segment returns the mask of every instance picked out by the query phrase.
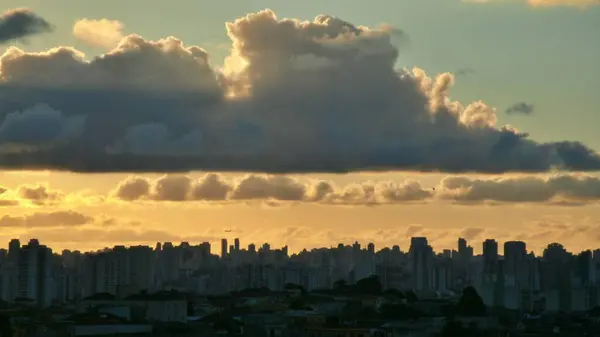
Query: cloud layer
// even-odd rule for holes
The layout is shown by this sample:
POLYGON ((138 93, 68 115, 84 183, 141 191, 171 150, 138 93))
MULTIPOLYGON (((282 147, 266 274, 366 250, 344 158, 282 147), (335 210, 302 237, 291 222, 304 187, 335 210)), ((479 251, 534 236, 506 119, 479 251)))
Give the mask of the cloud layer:
POLYGON ((96 205, 113 200, 128 202, 200 202, 208 204, 236 203, 253 201, 264 202, 270 205, 281 205, 293 203, 308 203, 324 205, 360 206, 405 204, 437 201, 455 202, 463 205, 484 203, 521 203, 554 204, 571 206, 600 203, 600 177, 580 174, 524 175, 494 176, 489 177, 447 176, 432 187, 426 187, 416 180, 386 181, 358 181, 341 187, 330 181, 279 175, 261 175, 253 174, 230 177, 210 173, 198 178, 182 175, 168 175, 155 179, 138 176, 132 176, 118 183, 109 195, 99 195, 88 192, 66 193, 43 184, 22 185, 12 189, 0 187, 0 207, 19 206, 53 207, 57 206, 96 205))
POLYGON ((161 201, 235 201, 270 200, 286 202, 302 202, 328 204, 351 205, 392 204, 424 200, 433 197, 433 190, 426 190, 418 182, 408 181, 400 183, 388 182, 355 184, 340 188, 329 182, 323 181, 315 181, 306 183, 299 180, 283 176, 271 176, 249 175, 228 181, 216 174, 210 174, 195 180, 186 176, 166 176, 154 181, 139 177, 132 177, 120 183, 112 194, 117 198, 128 201, 142 200, 161 201))
POLYGON ((12 40, 19 40, 31 36, 52 31, 52 26, 44 19, 27 9, 13 9, 0 14, 0 44, 8 42, 12 40))
POLYGON ((476 177, 460 176, 447 176, 431 187, 425 186, 416 180, 399 180, 359 181, 341 186, 330 181, 281 175, 266 175, 252 174, 229 177, 211 173, 200 177, 180 175, 167 175, 153 180, 140 176, 132 176, 117 183, 108 195, 97 195, 84 190, 76 193, 67 193, 42 184, 21 185, 13 189, 0 187, 0 207, 18 206, 41 207, 96 205, 112 201, 151 203, 158 202, 199 202, 207 204, 222 204, 246 202, 262 202, 272 206, 298 203, 307 203, 325 205, 358 206, 391 205, 430 202, 452 202, 464 205, 484 203, 497 203, 520 204, 524 203, 575 206, 600 203, 600 177, 581 174, 521 175, 476 177))
POLYGON ((423 187, 419 182, 410 180, 400 182, 388 181, 356 183, 340 187, 328 181, 305 181, 283 176, 247 175, 228 180, 216 174, 208 174, 198 179, 194 179, 187 176, 167 176, 154 180, 138 177, 131 177, 119 183, 112 196, 125 201, 200 201, 209 202, 263 200, 286 202, 298 202, 334 205, 385 205, 427 201, 437 199, 466 204, 486 202, 509 203, 559 203, 565 205, 576 205, 600 202, 600 178, 586 175, 513 176, 505 177, 475 178, 460 176, 450 176, 445 178, 434 188, 423 187))
POLYGON ((600 155, 579 142, 537 143, 513 128, 496 126, 496 110, 479 101, 464 106, 448 97, 455 78, 450 72, 430 77, 421 70, 396 69, 395 64, 401 52, 394 43, 402 33, 389 27, 370 28, 351 24, 335 17, 321 15, 310 21, 277 18, 273 12, 264 10, 225 24, 233 46, 223 69, 216 70, 210 65, 208 54, 200 47, 188 46, 174 37, 152 42, 134 34, 123 38, 117 47, 89 61, 82 52, 69 47, 61 47, 38 53, 28 53, 12 47, 0 59, 0 134, 0 166, 13 169, 58 169, 82 172, 144 171, 167 172, 192 170, 282 173, 287 172, 342 172, 368 170, 411 170, 457 172, 545 171, 552 168, 580 171, 600 170, 600 155))

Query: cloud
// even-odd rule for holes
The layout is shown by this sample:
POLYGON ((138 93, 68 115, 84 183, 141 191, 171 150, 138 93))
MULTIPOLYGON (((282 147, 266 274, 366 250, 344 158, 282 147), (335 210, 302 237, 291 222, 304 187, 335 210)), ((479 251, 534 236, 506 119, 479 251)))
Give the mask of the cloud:
POLYGON ((91 205, 96 205, 104 202, 106 196, 93 193, 86 189, 75 192, 67 193, 57 189, 52 188, 45 183, 39 183, 37 184, 24 184, 11 189, 0 187, 0 206, 54 207, 60 205, 72 207, 91 205))
POLYGON ((53 211, 55 212, 43 213, 42 212, 36 213, 32 213, 21 216, 14 216, 6 215, 0 218, 0 228, 18 228, 22 227, 27 228, 54 227, 74 227, 89 224, 93 222, 94 218, 82 214, 74 211, 53 211))
POLYGON ((47 242, 65 244, 75 244, 78 246, 90 244, 90 238, 94 238, 93 245, 97 246, 99 244, 103 245, 126 244, 150 244, 158 242, 196 242, 215 241, 221 238, 208 235, 181 235, 172 233, 162 230, 156 230, 150 229, 146 230, 126 228, 76 228, 70 229, 68 236, 56 231, 41 229, 36 229, 29 231, 25 234, 21 235, 21 239, 34 238, 39 238, 47 242))
POLYGON ((553 175, 544 177, 536 176, 506 177, 481 179, 457 176, 444 178, 436 190, 436 196, 443 199, 468 203, 490 201, 512 203, 533 203, 562 202, 566 201, 587 203, 600 201, 600 178, 586 175, 553 175))
POLYGON ((477 228, 471 227, 473 228, 466 228, 460 232, 460 237, 461 237, 467 240, 472 240, 480 236, 485 230, 481 228, 477 228))
POLYGON ((12 40, 19 40, 30 36, 52 31, 52 26, 45 20, 34 13, 27 9, 14 9, 3 12, 0 16, 0 44, 2 44, 12 40))
POLYGON ((422 226, 418 225, 412 225, 407 228, 405 235, 407 237, 413 237, 418 234, 422 232, 424 229, 422 226))
POLYGON ((53 109, 47 105, 38 105, 20 112, 18 111, 7 114, 0 126, 0 143, 5 144, 5 149, 10 148, 13 146, 21 149, 51 146, 55 143, 65 144, 81 136, 84 124, 84 116, 77 116, 67 117, 63 116, 61 112, 53 109))
MULTIPOLYGON (((564 6, 585 8, 596 5, 600 4, 600 0, 522 0, 533 7, 543 7, 564 6)), ((463 2, 470 3, 484 4, 487 3, 497 3, 506 0, 462 0, 463 2)))
POLYGON ((9 189, 5 187, 0 185, 0 207, 18 206, 19 205, 19 201, 18 200, 8 199, 5 198, 5 193, 6 195, 8 191, 9 193, 9 189))
POLYGON ((302 176, 250 174, 226 177, 220 174, 211 173, 198 177, 183 175, 167 175, 154 179, 138 176, 131 176, 119 182, 107 195, 92 193, 86 190, 68 193, 52 188, 45 184, 29 184, 18 186, 13 189, 0 188, 0 206, 26 205, 43 207, 61 205, 72 207, 79 205, 98 205, 108 201, 133 202, 146 206, 161 202, 176 203, 190 203, 197 202, 209 205, 224 205, 236 203, 261 204, 271 206, 293 205, 298 203, 337 206, 365 206, 410 204, 432 202, 451 202, 466 205, 486 203, 523 204, 547 204, 567 206, 576 206, 600 204, 600 176, 583 174, 563 174, 509 175, 475 177, 465 176, 446 176, 432 189, 415 180, 361 180, 345 185, 337 185, 331 181, 315 179, 302 176))
POLYGON ((433 197, 433 191, 424 189, 418 182, 408 181, 400 183, 390 182, 365 182, 358 184, 354 184, 339 188, 329 181, 315 181, 303 182, 295 178, 284 176, 252 175, 241 176, 228 181, 216 174, 208 174, 199 179, 193 179, 187 176, 176 175, 166 176, 153 181, 142 177, 130 177, 119 183, 112 194, 116 198, 127 201, 141 200, 156 201, 213 201, 228 202, 257 200, 268 201, 301 202, 340 205, 361 205, 405 203, 425 200, 433 197))
POLYGON ((76 22, 73 27, 73 34, 76 38, 89 45, 95 47, 110 49, 114 48, 122 40, 124 25, 120 22, 116 20, 101 19, 97 20, 84 18, 86 19, 81 19, 76 22))
POLYGON ((534 105, 526 102, 520 102, 514 104, 508 108, 504 111, 508 114, 518 114, 529 115, 533 114, 535 109, 534 105))
POLYGON ((15 206, 21 205, 20 204, 18 200, 4 199, 0 199, 0 207, 4 207, 15 206))
POLYGON ((456 75, 454 76, 464 76, 471 75, 476 73, 476 70, 475 70, 471 68, 467 67, 465 68, 461 68, 457 70, 454 74, 456 75))
POLYGON ((278 173, 295 172, 341 172, 371 170, 409 170, 459 172, 545 171, 554 167, 578 171, 600 170, 600 155, 579 142, 538 143, 512 128, 496 126, 496 110, 479 101, 465 106, 449 98, 455 76, 446 73, 431 77, 419 69, 394 69, 401 51, 393 42, 395 31, 387 27, 371 28, 355 25, 324 14, 311 21, 278 18, 269 10, 250 14, 225 25, 233 46, 223 69, 217 70, 210 65, 208 54, 201 47, 189 46, 172 37, 152 42, 134 34, 123 38, 115 48, 89 61, 82 52, 69 47, 58 47, 44 52, 30 53, 11 47, 0 59, 0 95, 7 98, 0 101, 0 118, 7 132, 0 144, 0 165, 7 169, 53 169, 83 172, 170 172, 194 170, 278 173), (43 133, 33 132, 49 120, 51 125, 43 133))
POLYGON ((600 202, 600 177, 581 174, 523 175, 476 178, 464 176, 448 176, 442 179, 435 189, 426 188, 417 181, 412 180, 398 181, 364 181, 338 187, 332 182, 320 180, 303 180, 290 176, 250 174, 227 179, 217 174, 207 174, 198 179, 180 175, 171 175, 153 180, 136 176, 130 177, 120 182, 112 193, 112 197, 125 201, 169 201, 174 202, 193 201, 216 202, 234 202, 254 200, 277 202, 294 202, 313 203, 325 205, 384 205, 442 200, 457 202, 464 204, 487 202, 514 203, 548 203, 566 205, 594 204, 600 202))
POLYGON ((20 198, 30 201, 37 205, 52 205, 56 204, 60 202, 64 199, 65 195, 61 192, 57 190, 51 190, 48 186, 42 185, 23 185, 18 187, 18 194, 20 198))
POLYGON ((547 7, 550 6, 568 6, 579 7, 583 8, 591 6, 600 4, 600 0, 527 0, 530 5, 535 6, 547 7))

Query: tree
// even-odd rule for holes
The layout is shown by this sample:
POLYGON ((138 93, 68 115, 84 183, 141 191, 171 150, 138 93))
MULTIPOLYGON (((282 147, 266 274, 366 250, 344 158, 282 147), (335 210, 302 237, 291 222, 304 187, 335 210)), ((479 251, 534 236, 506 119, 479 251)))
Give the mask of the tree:
POLYGON ((5 315, 0 315, 0 336, 3 337, 12 337, 14 332, 9 317, 5 315))
POLYGON ((600 306, 594 306, 593 308, 588 311, 589 315, 593 317, 600 317, 600 306))
POLYGON ((356 284, 356 289, 359 293, 364 294, 376 295, 381 293, 383 289, 382 285, 378 276, 373 275, 366 278, 359 280, 356 284))
POLYGON ((459 323, 453 320, 447 320, 441 332, 441 337, 449 337, 464 336, 465 330, 459 323))
POLYGON ((194 302, 190 300, 188 300, 187 303, 187 315, 189 316, 193 316, 195 312, 194 307, 194 302))
POLYGON ((405 298, 405 294, 398 290, 394 288, 391 288, 384 291, 385 296, 386 295, 395 297, 398 299, 403 299, 405 298))
POLYGON ((402 304, 385 304, 380 308, 381 318, 389 320, 416 320, 425 314, 419 310, 418 310, 413 307, 402 304))
POLYGON ((456 313, 456 305, 452 304, 447 304, 441 307, 441 313, 444 314, 442 315, 448 319, 452 319, 455 317, 456 313))
POLYGON ((295 298, 295 299, 291 301, 288 307, 293 310, 313 310, 308 304, 306 301, 301 298, 295 298))
POLYGON ((284 286, 284 290, 289 291, 296 291, 294 290, 300 291, 300 293, 304 295, 305 294, 307 293, 307 290, 303 287, 297 284, 291 283, 286 283, 284 286))
POLYGON ((473 287, 470 286, 463 289, 463 293, 457 306, 457 314, 465 316, 484 316, 487 314, 485 305, 483 301, 477 292, 473 287))
POLYGON ((348 286, 347 281, 341 279, 339 280, 334 282, 333 287, 334 290, 338 291, 342 291, 347 290, 348 286))
POLYGON ((417 296, 415 292, 411 290, 407 291, 406 290, 405 296, 407 300, 408 303, 414 303, 418 300, 417 296))

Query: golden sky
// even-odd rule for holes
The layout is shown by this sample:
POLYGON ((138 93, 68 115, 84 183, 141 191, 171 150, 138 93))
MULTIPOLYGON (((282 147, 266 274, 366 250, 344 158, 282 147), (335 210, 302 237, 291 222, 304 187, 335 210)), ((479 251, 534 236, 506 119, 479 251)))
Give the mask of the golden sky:
MULTIPOLYGON (((541 200, 538 195, 517 190, 520 201, 505 201, 511 198, 505 187, 490 189, 484 201, 464 202, 455 198, 450 201, 437 196, 426 200, 408 201, 403 200, 389 205, 375 205, 352 199, 354 203, 349 205, 302 201, 277 201, 272 198, 249 201, 167 201, 150 198, 132 201, 119 200, 114 192, 119 184, 132 175, 125 174, 104 174, 96 175, 53 172, 3 172, 1 183, 8 191, 4 193, 4 200, 15 200, 21 204, 0 208, 4 216, 0 222, 0 240, 5 246, 10 238, 28 239, 34 237, 56 249, 97 249, 118 244, 132 245, 145 244, 153 245, 158 241, 188 242, 193 243, 211 241, 216 252, 218 239, 240 237, 242 244, 270 242, 274 246, 289 245, 291 251, 358 241, 365 245, 372 241, 379 247, 397 244, 403 249, 408 249, 410 236, 426 235, 436 250, 455 248, 457 238, 463 235, 478 252, 485 238, 495 238, 501 242, 514 239, 525 240, 530 250, 540 251, 550 242, 559 241, 572 250, 595 248, 600 236, 600 210, 593 200, 579 198, 579 203, 562 199, 541 200), (44 193, 32 195, 27 199, 19 189, 27 185, 32 191, 42 185, 44 193), (45 218, 39 214, 55 214, 45 218), (494 202, 490 198, 505 199, 494 202), (225 233, 225 229, 232 229, 232 233, 225 233), (530 201, 523 200, 524 193, 530 201)), ((289 176, 290 179, 327 181, 341 190, 352 183, 372 186, 375 181, 418 181, 424 190, 436 189, 436 193, 440 194, 449 188, 440 185, 446 175, 409 173, 365 174, 299 176, 289 176)), ((505 181, 510 177, 478 176, 483 182, 500 181, 506 186, 511 186, 505 181)), ((240 180, 240 174, 225 174, 223 179, 240 180)), ((162 179, 162 175, 143 175, 152 182, 162 179)), ((189 174, 192 179, 202 179, 204 173, 189 174)), ((521 186, 536 190, 530 182, 521 186)), ((511 176, 522 180, 524 176, 511 176)), ((532 178, 549 176, 528 176, 532 178)))

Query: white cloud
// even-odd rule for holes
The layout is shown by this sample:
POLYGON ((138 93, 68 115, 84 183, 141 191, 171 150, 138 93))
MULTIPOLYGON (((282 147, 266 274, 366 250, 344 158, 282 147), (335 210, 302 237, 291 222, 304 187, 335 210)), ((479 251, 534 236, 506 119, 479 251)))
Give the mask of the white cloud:
POLYGON ((93 47, 97 47, 107 49, 111 49, 117 46, 123 37, 123 33, 124 25, 120 22, 116 20, 100 19, 89 19, 81 19, 76 22, 73 27, 73 34, 76 38, 93 47))

